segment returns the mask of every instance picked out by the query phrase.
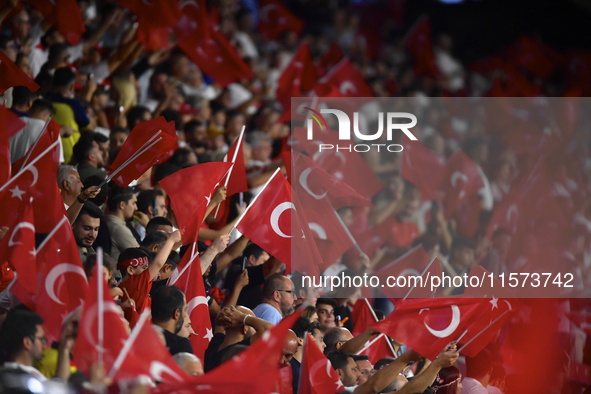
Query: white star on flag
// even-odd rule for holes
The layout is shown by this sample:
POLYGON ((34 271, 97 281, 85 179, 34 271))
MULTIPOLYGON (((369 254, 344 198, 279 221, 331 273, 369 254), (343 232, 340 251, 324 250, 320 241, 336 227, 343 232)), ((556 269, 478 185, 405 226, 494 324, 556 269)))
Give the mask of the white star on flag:
POLYGON ((498 298, 496 298, 493 294, 492 298, 493 297, 491 301, 490 302, 492 305, 492 310, 493 310, 498 307, 497 302, 498 304, 498 298))
POLYGON ((12 196, 10 197, 16 197, 20 200, 22 201, 22 195, 26 193, 26 192, 19 189, 17 184, 14 189, 8 189, 12 192, 12 196))
POLYGON ((211 340, 213 337, 213 333, 212 329, 208 328, 206 328, 207 333, 205 333, 207 334, 203 337, 209 340, 207 341, 211 341, 211 340))

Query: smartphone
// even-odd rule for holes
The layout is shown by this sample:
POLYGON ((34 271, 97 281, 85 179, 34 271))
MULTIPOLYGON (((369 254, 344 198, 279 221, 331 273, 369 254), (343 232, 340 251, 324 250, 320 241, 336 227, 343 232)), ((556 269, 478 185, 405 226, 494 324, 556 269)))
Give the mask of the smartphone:
POLYGON ((74 321, 72 324, 73 326, 72 337, 75 338, 77 337, 78 333, 79 322, 78 321, 74 321))
POLYGON ((243 258, 242 271, 244 271, 246 267, 247 257, 245 257, 243 258))
POLYGON ((119 112, 122 113, 124 112, 124 106, 119 106, 119 112))

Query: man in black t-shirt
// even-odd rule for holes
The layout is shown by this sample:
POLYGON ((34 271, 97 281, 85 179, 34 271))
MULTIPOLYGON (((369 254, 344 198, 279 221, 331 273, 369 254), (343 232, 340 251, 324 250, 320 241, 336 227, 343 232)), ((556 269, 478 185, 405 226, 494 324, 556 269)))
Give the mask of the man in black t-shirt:
POLYGON ((183 352, 194 353, 190 341, 186 338, 176 335, 181 329, 183 325, 186 312, 186 299, 183 293, 176 286, 165 286, 158 289, 152 297, 152 320, 153 324, 161 328, 166 340, 166 345, 169 351, 173 355, 183 352))
POLYGON ((225 287, 226 291, 226 297, 229 297, 235 285, 237 278, 245 268, 248 272, 249 284, 244 287, 241 291, 237 303, 248 308, 253 309, 262 302, 262 286, 266 278, 271 275, 280 271, 282 264, 277 259, 271 258, 267 252, 254 243, 250 243, 244 250, 243 255, 234 260, 231 264, 226 275, 225 287))

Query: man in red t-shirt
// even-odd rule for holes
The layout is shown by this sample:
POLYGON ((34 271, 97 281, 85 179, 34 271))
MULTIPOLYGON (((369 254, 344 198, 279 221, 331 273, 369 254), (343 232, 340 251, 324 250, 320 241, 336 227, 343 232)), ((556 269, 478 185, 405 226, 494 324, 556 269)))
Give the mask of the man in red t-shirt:
MULTIPOLYGON (((181 241, 181 236, 179 231, 175 231, 170 236, 162 248, 156 255, 152 262, 150 262, 150 251, 140 248, 130 248, 126 250, 120 255, 117 267, 120 271, 122 276, 122 282, 118 285, 122 290, 126 290, 130 298, 134 300, 137 312, 141 314, 145 307, 151 307, 151 299, 149 295, 153 281, 166 261, 175 244, 181 241)), ((123 297, 123 301, 127 300, 127 294, 123 297)))
POLYGON ((403 197, 404 205, 401 211, 396 215, 393 227, 391 229, 391 234, 390 245, 398 249, 409 249, 414 240, 420 236, 418 228, 412 220, 413 215, 416 213, 420 206, 420 193, 415 187, 407 183, 403 197))

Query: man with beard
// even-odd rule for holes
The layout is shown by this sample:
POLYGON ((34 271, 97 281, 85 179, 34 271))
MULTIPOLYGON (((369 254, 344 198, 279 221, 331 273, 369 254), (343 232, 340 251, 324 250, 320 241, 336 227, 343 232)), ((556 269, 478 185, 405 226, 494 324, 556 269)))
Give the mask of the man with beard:
POLYGON ((84 204, 78 216, 72 225, 72 229, 78 248, 81 260, 84 263, 88 254, 96 253, 95 252, 92 246, 96 239, 100 226, 100 220, 104 214, 94 203, 87 201, 84 204))
POLYGON ((166 345, 171 355, 183 352, 194 353, 190 341, 186 338, 181 337, 177 335, 183 326, 187 308, 186 299, 183 293, 176 286, 163 286, 156 291, 152 298, 152 321, 153 325, 160 327, 166 340, 166 345))
POLYGON ((290 314, 294 311, 296 298, 295 289, 291 280, 282 274, 278 273, 270 276, 265 280, 262 297, 263 302, 256 307, 253 311, 256 317, 260 318, 276 325, 286 316, 290 314))
POLYGON ((84 136, 73 146, 73 154, 78 164, 77 170, 83 183, 88 178, 92 176, 97 176, 104 180, 107 176, 107 172, 101 168, 105 165, 103 154, 98 144, 94 139, 94 132, 86 132, 84 136))

